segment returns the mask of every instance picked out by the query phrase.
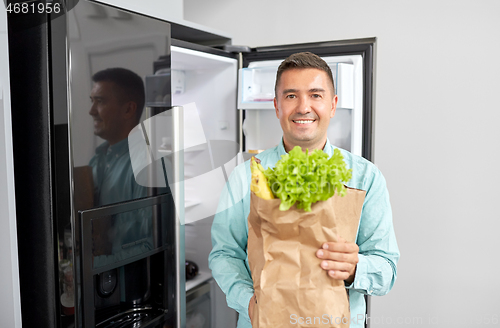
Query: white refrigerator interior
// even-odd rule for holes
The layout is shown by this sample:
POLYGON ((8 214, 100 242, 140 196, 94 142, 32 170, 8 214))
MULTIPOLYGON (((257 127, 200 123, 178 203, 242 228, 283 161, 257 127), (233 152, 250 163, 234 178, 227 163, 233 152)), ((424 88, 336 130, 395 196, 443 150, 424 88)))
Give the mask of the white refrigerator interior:
MULTIPOLYGON (((204 145, 199 141, 191 143, 192 147, 186 147, 184 153, 185 223, 185 258, 194 262, 198 265, 200 272, 197 277, 186 282, 186 293, 212 278, 208 263, 208 257, 211 250, 211 227, 221 191, 232 169, 236 164, 237 146, 236 142, 237 130, 236 88, 237 80, 237 59, 219 56, 180 47, 172 46, 172 105, 184 106, 188 104, 190 115, 185 115, 185 143, 189 143, 189 137, 196 135, 198 140, 201 132, 204 137, 204 145), (231 159, 224 165, 218 166, 215 153, 220 157, 231 159), (190 131, 193 122, 197 122, 198 130, 200 121, 202 131, 190 131), (194 102, 196 110, 192 111, 194 102)), ((206 318, 206 311, 193 309, 188 306, 186 315, 187 325, 199 326, 202 321, 201 327, 214 327, 236 327, 236 312, 227 307, 225 296, 217 285, 212 283, 211 302, 211 318, 206 318)))
MULTIPOLYGON (((282 60, 251 62, 247 68, 240 69, 239 77, 238 110, 245 110, 245 119, 243 123, 243 132, 245 136, 245 151, 256 152, 276 146, 281 140, 282 135, 279 121, 276 116, 273 102, 276 73, 278 67, 282 60)), ((330 122, 328 134, 331 143, 361 156, 362 147, 363 95, 363 64, 361 55, 353 55, 351 56, 344 56, 322 57, 331 68, 336 90, 339 100, 334 118, 330 122)))

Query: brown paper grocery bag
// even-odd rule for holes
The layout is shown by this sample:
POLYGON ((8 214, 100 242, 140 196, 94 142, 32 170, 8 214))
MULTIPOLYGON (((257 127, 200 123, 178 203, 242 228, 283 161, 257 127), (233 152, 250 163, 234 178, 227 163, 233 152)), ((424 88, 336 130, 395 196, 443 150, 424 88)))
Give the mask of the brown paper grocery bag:
POLYGON ((264 200, 251 193, 250 213, 248 219, 248 256, 257 301, 252 318, 253 327, 267 328, 296 327, 349 327, 350 312, 348 299, 344 281, 334 280, 320 266, 321 260, 314 255, 324 242, 337 241, 337 233, 348 242, 355 242, 357 230, 366 191, 348 188, 344 198, 336 194, 326 201, 322 201, 312 204, 312 212, 306 212, 293 206, 287 211, 279 211, 280 199, 264 200))

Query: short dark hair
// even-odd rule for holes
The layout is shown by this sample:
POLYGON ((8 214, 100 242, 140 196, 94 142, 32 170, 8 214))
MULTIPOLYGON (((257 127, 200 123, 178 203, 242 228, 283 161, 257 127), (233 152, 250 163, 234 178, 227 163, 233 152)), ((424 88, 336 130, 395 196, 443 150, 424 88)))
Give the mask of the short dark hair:
POLYGON ((145 93, 143 80, 139 75, 125 68, 108 68, 95 73, 92 77, 93 82, 102 82, 107 81, 115 83, 120 90, 120 99, 123 101, 131 101, 135 102, 137 106, 136 115, 136 120, 139 121, 145 104, 145 93))
POLYGON ((333 88, 333 92, 335 95, 335 87, 332 72, 330 68, 326 62, 321 58, 317 55, 310 52, 301 52, 293 54, 288 57, 282 62, 278 68, 276 77, 275 90, 275 95, 277 92, 277 87, 279 83, 282 73, 286 71, 292 69, 298 69, 313 68, 318 69, 324 71, 327 75, 332 84, 333 88))

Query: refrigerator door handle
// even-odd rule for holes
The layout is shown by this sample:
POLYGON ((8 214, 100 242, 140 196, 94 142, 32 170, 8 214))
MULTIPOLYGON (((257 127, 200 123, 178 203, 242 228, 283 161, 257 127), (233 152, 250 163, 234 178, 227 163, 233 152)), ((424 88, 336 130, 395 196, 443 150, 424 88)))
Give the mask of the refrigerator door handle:
POLYGON ((176 275, 177 284, 176 285, 176 302, 177 326, 181 328, 186 328, 186 315, 185 270, 185 261, 184 242, 185 238, 184 225, 184 160, 183 156, 184 144, 184 133, 183 124, 184 126, 183 109, 181 106, 173 106, 171 110, 172 112, 172 146, 174 174, 177 182, 173 185, 172 192, 176 209, 176 222, 175 237, 177 244, 175 250, 175 257, 178 268, 176 275))
MULTIPOLYGON (((244 113, 241 109, 236 112, 238 113, 237 122, 237 130, 238 132, 237 141, 239 144, 239 153, 242 153, 244 149, 243 148, 244 140, 243 129, 244 113)), ((238 70, 237 74, 239 75, 241 71, 240 71, 243 66, 243 53, 239 52, 241 53, 238 53, 238 70)), ((237 91, 238 97, 237 104, 239 102, 240 92, 240 85, 237 85, 237 91)), ((240 76, 237 77, 238 84, 240 84, 240 76)))

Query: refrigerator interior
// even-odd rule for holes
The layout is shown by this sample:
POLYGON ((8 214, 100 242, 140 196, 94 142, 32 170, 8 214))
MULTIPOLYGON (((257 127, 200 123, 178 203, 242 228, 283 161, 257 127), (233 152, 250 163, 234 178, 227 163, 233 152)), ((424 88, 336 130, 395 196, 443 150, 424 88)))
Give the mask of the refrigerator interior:
MULTIPOLYGON (((245 136, 245 151, 256 152, 276 146, 281 140, 282 134, 280 124, 275 112, 273 101, 274 95, 274 88, 277 69, 282 60, 270 60, 268 61, 255 61, 250 63, 248 67, 240 70, 238 101, 238 110, 245 110, 245 119, 243 123, 243 132, 245 136)), ((331 120, 327 136, 332 144, 350 151, 360 156, 362 151, 363 93, 363 63, 361 55, 351 55, 349 56, 340 56, 322 57, 331 68, 336 90, 339 100, 335 115, 331 120)))
MULTIPOLYGON (((184 106, 185 131, 184 135, 185 147, 184 155, 185 225, 185 258, 196 263, 199 268, 199 274, 192 280, 186 281, 186 294, 212 278, 208 263, 208 256, 211 250, 211 227, 216 210, 220 193, 232 169, 237 163, 236 158, 238 146, 236 142, 237 134, 237 111, 236 107, 237 59, 212 54, 176 46, 171 46, 172 72, 172 105, 184 106)), ((217 285, 213 283, 212 302, 212 316, 215 316, 215 327, 231 327, 236 325, 236 312, 227 307, 225 296, 217 285)), ((205 310, 199 313, 189 312, 186 324, 191 320, 208 322, 205 310)))

